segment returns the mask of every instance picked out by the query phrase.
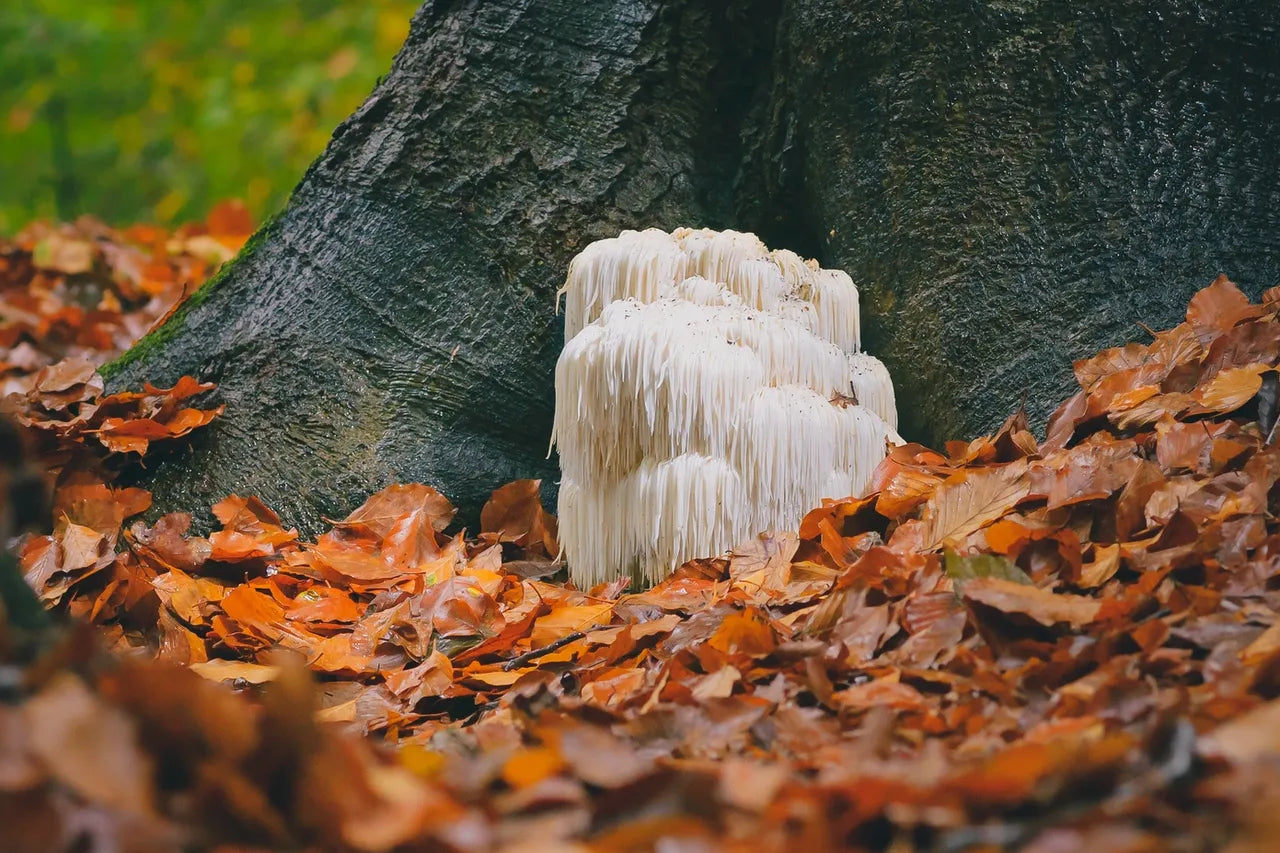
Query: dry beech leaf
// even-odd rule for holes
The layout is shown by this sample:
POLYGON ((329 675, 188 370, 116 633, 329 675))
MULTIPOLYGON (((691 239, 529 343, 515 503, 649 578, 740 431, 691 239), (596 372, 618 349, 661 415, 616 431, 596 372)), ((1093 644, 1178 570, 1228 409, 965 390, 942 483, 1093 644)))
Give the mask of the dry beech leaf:
POLYGON ((922 535, 924 549, 930 550, 944 544, 962 539, 1010 510, 1029 493, 1030 482, 1025 461, 1020 460, 1003 466, 969 472, 958 479, 949 480, 941 486, 924 506, 922 517, 924 524, 922 535))
POLYGON ((1280 754, 1280 700, 1273 700, 1257 707, 1220 726, 1208 734, 1200 751, 1239 763, 1263 760, 1280 754))
POLYGON ((512 542, 522 546, 541 544, 546 554, 553 557, 558 554, 559 548, 556 539, 557 528, 555 519, 542 507, 540 494, 541 480, 528 479, 515 481, 495 490, 482 509, 480 519, 482 532, 498 533, 499 541, 512 542))
POLYGON ((596 626, 609 623, 613 608, 612 603, 604 602, 569 606, 560 606, 535 621, 531 638, 535 646, 547 644, 570 634, 596 626))
POLYGON ((1102 608, 1101 602, 1089 597, 1053 593, 1026 584, 994 577, 969 579, 964 585, 963 594, 964 598, 1006 613, 1021 613, 1048 627, 1058 623, 1066 623, 1078 627, 1088 624, 1098 616, 1102 608))
POLYGON ((275 679, 279 675, 280 667, 237 661, 215 659, 205 662, 193 663, 188 667, 195 673, 212 681, 240 681, 252 684, 261 684, 275 679))
POLYGON ((72 676, 62 675, 25 703, 24 709, 30 749, 52 776, 92 803, 126 813, 147 813, 153 810, 152 767, 136 741, 134 722, 119 709, 107 705, 72 676))
POLYGON ((1120 567, 1120 560, 1121 548, 1119 544, 1101 545, 1095 547, 1093 560, 1083 565, 1079 582, 1079 586, 1086 588, 1096 588, 1101 586, 1113 577, 1120 567))
POLYGON ((423 511, 436 531, 442 531, 454 517, 456 510, 450 502, 434 488, 421 484, 399 484, 389 486, 372 496, 343 520, 335 524, 336 528, 347 530, 355 529, 367 531, 380 538, 386 537, 401 518, 417 510, 423 511))
MULTIPOLYGON (((5 841, 34 839, 28 850, 62 849, 66 826, 85 849, 168 849, 176 838, 220 848, 449 849, 805 848, 914 842, 947 849, 1214 849, 1233 838, 1271 849, 1280 641, 1273 597, 1280 582, 1280 530, 1273 511, 1280 451, 1268 438, 1268 401, 1250 402, 1280 350, 1279 290, 1254 307, 1224 278, 1196 296, 1185 324, 1075 364, 1082 391, 1058 410, 1040 447, 1017 412, 993 435, 947 443, 946 456, 915 444, 892 448, 863 498, 822 501, 793 532, 748 541, 731 556, 691 560, 650 591, 603 584, 586 592, 524 572, 559 549, 533 480, 497 488, 478 537, 444 536, 453 505, 427 485, 390 487, 316 540, 305 543, 258 499, 234 496, 215 507, 222 529, 206 540, 181 515, 120 529, 151 497, 105 481, 96 435, 133 449, 210 416, 185 401, 211 388, 193 379, 104 397, 90 362, 61 362, 36 344, 107 339, 110 325, 195 274, 168 264, 164 248, 131 249, 87 223, 68 237, 93 252, 90 273, 104 297, 94 312, 61 301, 65 273, 33 266, 31 249, 0 244, 0 300, 8 324, 0 333, 0 379, 16 389, 22 423, 59 450, 52 534, 25 537, 21 566, 42 599, 96 625, 97 648, 71 629, 31 661, 0 615, 0 668, 14 676, 0 727, 0 816, 5 841)), ((241 209, 227 208, 189 234, 139 228, 138 240, 223 255, 248 232, 241 209)))

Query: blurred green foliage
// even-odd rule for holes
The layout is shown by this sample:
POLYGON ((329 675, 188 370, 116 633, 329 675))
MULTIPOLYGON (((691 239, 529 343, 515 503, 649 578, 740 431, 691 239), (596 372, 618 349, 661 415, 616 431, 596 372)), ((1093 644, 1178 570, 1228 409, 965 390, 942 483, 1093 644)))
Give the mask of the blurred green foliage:
POLYGON ((363 101, 402 43, 419 0, 0 0, 0 233, 11 232, 32 218, 70 218, 86 212, 118 225, 141 220, 164 224, 201 217, 219 198, 241 197, 259 219, 280 207, 310 162, 321 152, 336 125, 363 101))

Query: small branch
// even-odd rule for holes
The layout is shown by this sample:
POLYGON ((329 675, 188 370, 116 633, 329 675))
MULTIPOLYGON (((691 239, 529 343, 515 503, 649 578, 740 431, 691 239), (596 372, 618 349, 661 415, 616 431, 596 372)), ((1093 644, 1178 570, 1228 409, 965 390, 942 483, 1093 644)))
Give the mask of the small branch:
POLYGON ((568 644, 584 637, 586 632, 576 631, 555 641, 544 647, 532 650, 508 661, 503 667, 503 671, 510 671, 518 668, 531 661, 555 651, 568 644))

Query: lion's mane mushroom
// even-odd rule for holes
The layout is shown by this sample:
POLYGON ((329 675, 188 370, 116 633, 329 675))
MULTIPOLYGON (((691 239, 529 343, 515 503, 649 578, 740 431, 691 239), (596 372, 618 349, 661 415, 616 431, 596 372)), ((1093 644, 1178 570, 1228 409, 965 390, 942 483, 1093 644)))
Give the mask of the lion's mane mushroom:
POLYGON ((560 536, 574 582, 584 587, 626 573, 649 585, 689 558, 718 555, 759 531, 792 528, 820 499, 861 493, 885 453, 886 441, 897 441, 893 388, 881 362, 860 351, 858 290, 845 272, 823 269, 787 250, 770 251, 751 233, 682 229, 670 234, 652 229, 592 243, 572 261, 565 285, 566 344, 557 365, 554 440, 561 457, 560 536))

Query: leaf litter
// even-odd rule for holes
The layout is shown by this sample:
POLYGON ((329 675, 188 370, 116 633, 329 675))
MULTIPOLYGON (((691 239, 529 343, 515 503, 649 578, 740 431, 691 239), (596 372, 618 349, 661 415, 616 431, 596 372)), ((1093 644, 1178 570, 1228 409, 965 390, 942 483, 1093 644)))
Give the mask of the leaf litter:
POLYGON ((53 533, 22 538, 22 567, 42 602, 71 619, 33 651, 3 632, 9 684, 0 712, 0 816, 13 849, 670 850, 1269 850, 1280 833, 1280 538, 1275 517, 1280 458, 1271 433, 1280 333, 1280 289, 1254 304, 1222 277, 1194 297, 1184 325, 1075 364, 1081 390, 1056 411, 1040 443, 1017 412, 994 434, 937 451, 911 444, 891 450, 865 497, 823 501, 794 533, 762 534, 725 558, 691 561, 651 590, 630 591, 620 582, 578 591, 560 580, 555 520, 539 505, 535 480, 495 490, 475 536, 454 530, 449 500, 423 483, 387 487, 311 543, 252 496, 230 496, 212 509, 220 528, 199 538, 181 513, 141 522, 149 495, 113 485, 111 462, 197 428, 218 411, 191 406, 198 382, 103 399, 92 369, 44 364, 11 396, 26 427, 55 448, 53 533), (103 429, 114 418, 160 426, 103 429))

